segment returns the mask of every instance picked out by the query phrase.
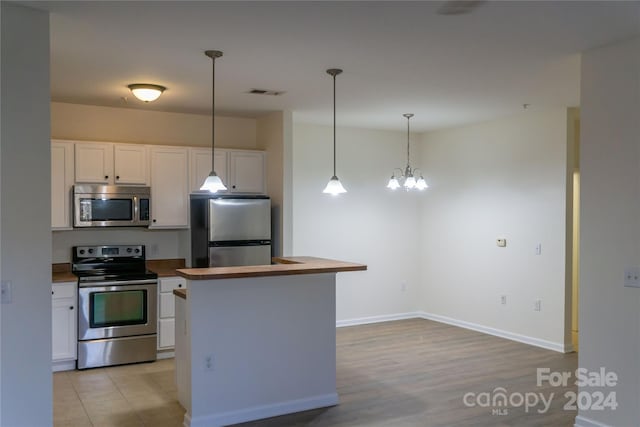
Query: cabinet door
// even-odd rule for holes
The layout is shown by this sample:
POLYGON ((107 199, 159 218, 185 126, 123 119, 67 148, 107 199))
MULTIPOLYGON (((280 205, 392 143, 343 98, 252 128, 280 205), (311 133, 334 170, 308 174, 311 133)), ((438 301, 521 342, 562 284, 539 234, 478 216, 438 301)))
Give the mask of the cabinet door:
POLYGON ((77 341, 76 322, 77 310, 74 297, 68 298, 54 298, 52 301, 52 360, 55 361, 59 360, 76 359, 76 349, 77 341))
POLYGON ((183 228, 188 227, 189 184, 188 169, 188 152, 187 148, 167 147, 152 147, 150 151, 151 157, 151 211, 152 223, 150 228, 183 228))
POLYGON ((116 184, 129 185, 146 185, 148 182, 147 163, 148 165, 147 152, 147 147, 143 145, 131 144, 114 144, 114 171, 115 177, 114 181, 116 184))
MULTIPOLYGON (((192 148, 190 151, 190 187, 191 191, 199 191, 200 187, 211 171, 211 149, 205 148, 192 148)), ((227 167, 227 151, 223 149, 216 149, 214 162, 215 170, 218 175, 222 180, 224 184, 228 186, 227 167)))
POLYGON ((232 192, 255 193, 265 193, 265 154, 262 152, 240 151, 229 151, 229 182, 231 186, 229 189, 232 192))
POLYGON ((51 196, 52 200, 51 211, 51 223, 52 229, 72 229, 71 212, 71 189, 73 184, 74 174, 74 146, 72 142, 53 141, 51 147, 51 196))
POLYGON ((159 319, 158 324, 159 328, 158 333, 158 348, 160 349, 173 348, 175 343, 175 321, 174 317, 169 319, 159 319))
POLYGON ((113 144, 105 143, 75 143, 75 183, 88 183, 109 184, 113 184, 113 144))

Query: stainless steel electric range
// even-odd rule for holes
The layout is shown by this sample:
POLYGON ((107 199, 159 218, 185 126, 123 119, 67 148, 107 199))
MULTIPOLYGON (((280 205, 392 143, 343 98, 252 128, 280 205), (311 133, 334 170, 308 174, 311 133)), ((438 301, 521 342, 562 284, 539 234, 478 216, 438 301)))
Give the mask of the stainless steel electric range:
POLYGON ((72 261, 72 271, 79 277, 78 288, 78 369, 151 361, 156 360, 157 332, 157 274, 146 270, 144 245, 101 245, 73 247, 72 261))

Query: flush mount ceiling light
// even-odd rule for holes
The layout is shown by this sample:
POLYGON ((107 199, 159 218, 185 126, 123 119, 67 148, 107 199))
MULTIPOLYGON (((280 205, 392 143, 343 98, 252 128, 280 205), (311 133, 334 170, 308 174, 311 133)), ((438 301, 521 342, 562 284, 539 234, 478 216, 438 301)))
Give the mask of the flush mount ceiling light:
POLYGON ((418 175, 419 169, 412 169, 410 165, 410 127, 409 122, 413 114, 408 113, 403 115, 407 120, 407 164, 404 170, 397 168, 394 171, 386 187, 394 190, 403 186, 407 192, 414 189, 419 190, 423 190, 429 187, 420 172, 419 177, 416 181, 416 175, 418 175), (397 178, 395 172, 396 170, 400 172, 397 178))
POLYGON ((220 177, 216 174, 214 164, 215 154, 214 156, 215 142, 215 64, 215 60, 223 55, 223 52, 215 50, 207 50, 204 54, 212 59, 212 93, 211 124, 211 162, 212 168, 210 173, 199 190, 205 190, 214 193, 221 191, 227 190, 227 188, 222 181, 220 177))
POLYGON ((128 87, 136 98, 147 103, 158 99, 163 92, 167 88, 162 86, 153 84, 129 84, 128 87))
POLYGON ((336 174, 336 98, 335 79, 338 74, 342 73, 343 70, 339 69, 329 69, 325 71, 333 77, 333 175, 329 181, 323 192, 334 195, 342 194, 347 192, 345 188, 344 188, 336 174))

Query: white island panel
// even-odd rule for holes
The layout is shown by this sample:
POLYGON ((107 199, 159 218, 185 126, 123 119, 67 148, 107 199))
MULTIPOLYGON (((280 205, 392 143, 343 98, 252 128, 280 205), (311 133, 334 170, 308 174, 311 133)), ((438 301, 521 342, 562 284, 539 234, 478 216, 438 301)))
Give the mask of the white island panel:
POLYGON ((189 280, 183 320, 181 309, 177 309, 176 336, 184 332, 184 340, 176 339, 177 346, 184 345, 185 349, 176 348, 176 353, 190 361, 189 368, 177 366, 177 370, 190 378, 178 378, 179 395, 186 409, 185 427, 221 426, 338 404, 336 388, 335 273, 320 274, 205 280, 189 280), (179 390, 187 386, 190 390, 179 390))

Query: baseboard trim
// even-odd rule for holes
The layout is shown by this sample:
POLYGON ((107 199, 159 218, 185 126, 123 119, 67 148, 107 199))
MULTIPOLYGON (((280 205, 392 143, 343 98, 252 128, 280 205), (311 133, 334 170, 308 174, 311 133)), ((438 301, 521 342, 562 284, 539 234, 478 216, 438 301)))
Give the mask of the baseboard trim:
POLYGON ((75 359, 73 360, 61 361, 57 361, 52 363, 52 372, 67 371, 76 369, 76 361, 75 359))
POLYGON ((323 395, 266 405, 261 405, 241 410, 226 412, 208 416, 192 417, 188 414, 185 414, 183 425, 186 427, 219 427, 262 419, 319 408, 334 406, 338 404, 338 393, 330 393, 323 395))
POLYGON ((390 321, 403 320, 415 318, 421 318, 421 312, 408 312, 406 313, 400 313, 394 314, 365 317, 360 318, 348 319, 336 321, 336 327, 343 327, 360 325, 378 323, 386 322, 390 321))
POLYGON ((566 344, 553 342, 532 337, 514 333, 465 321, 455 319, 435 314, 425 312, 421 312, 420 315, 421 318, 464 328, 515 341, 563 353, 569 352, 566 344))
POLYGON ((336 327, 343 327, 361 325, 417 318, 434 321, 468 329, 511 340, 558 352, 563 353, 569 353, 574 351, 573 347, 571 343, 560 343, 544 340, 478 324, 451 318, 445 316, 429 313, 422 311, 409 312, 349 319, 336 321, 336 327))
POLYGON ((576 417, 574 427, 612 427, 610 426, 590 419, 579 415, 577 416, 576 417))
POLYGON ((175 357, 175 351, 164 351, 162 352, 158 352, 157 355, 157 360, 173 358, 175 357))

